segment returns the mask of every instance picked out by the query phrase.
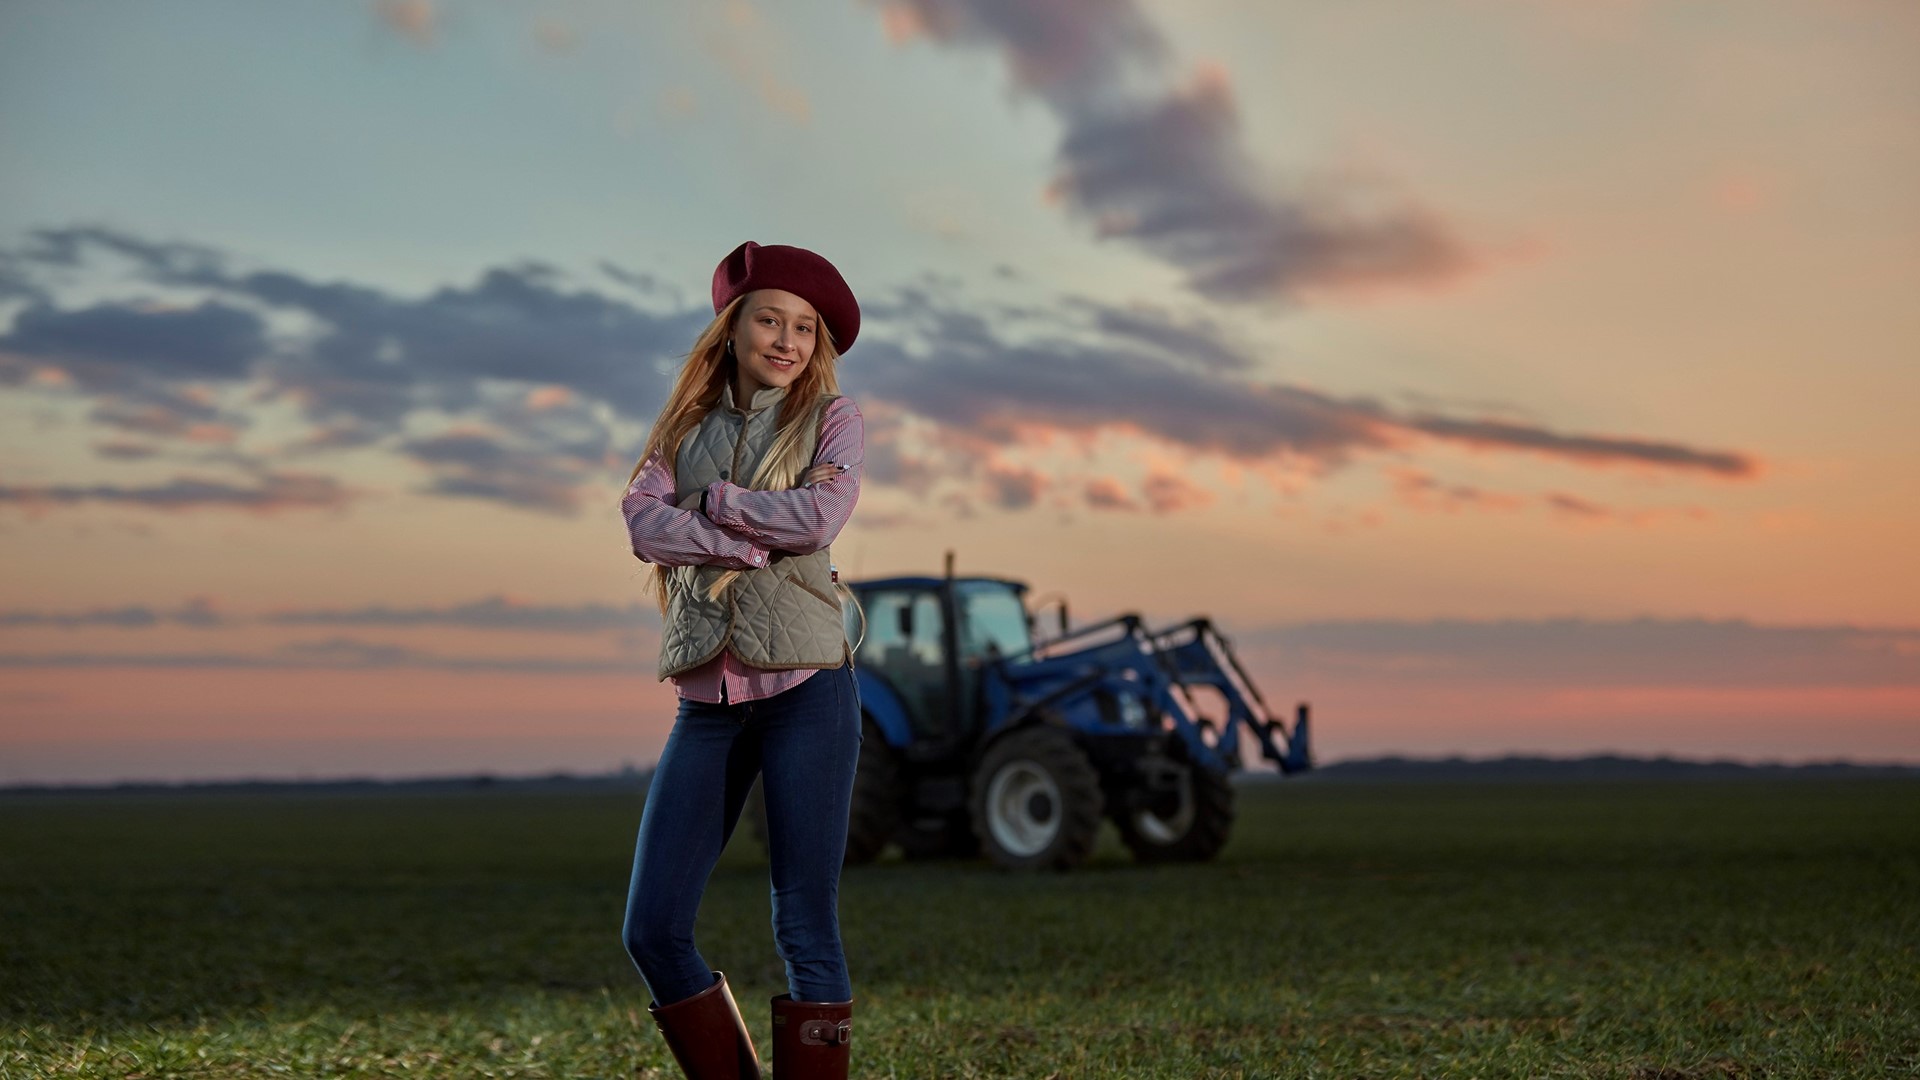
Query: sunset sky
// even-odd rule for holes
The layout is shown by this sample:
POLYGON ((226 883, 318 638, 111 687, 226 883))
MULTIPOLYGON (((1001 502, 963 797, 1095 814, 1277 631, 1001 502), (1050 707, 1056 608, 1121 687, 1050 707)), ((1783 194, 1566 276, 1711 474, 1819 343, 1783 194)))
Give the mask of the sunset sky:
POLYGON ((654 759, 672 717, 672 692, 654 678, 659 629, 617 511, 622 487, 676 365, 706 320, 712 265, 741 240, 810 246, 839 265, 866 320, 840 371, 868 420, 864 497, 834 551, 846 576, 935 571, 950 547, 960 568, 1067 593, 1075 615, 1215 616, 1275 702, 1312 701, 1320 758, 1608 752, 1762 760, 1920 761, 1920 6, 1906 0, 1317 0, 814 0, 696 3, 81 4, 12 0, 0 22, 0 783, 601 771, 654 759))

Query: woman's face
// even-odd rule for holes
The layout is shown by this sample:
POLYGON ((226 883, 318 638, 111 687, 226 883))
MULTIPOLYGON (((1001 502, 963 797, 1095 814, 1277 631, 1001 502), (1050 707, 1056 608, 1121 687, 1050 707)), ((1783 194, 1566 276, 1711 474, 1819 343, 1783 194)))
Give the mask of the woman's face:
POLYGON ((821 323, 813 307, 795 294, 779 289, 760 289, 748 295, 741 306, 732 339, 739 374, 741 405, 746 405, 760 388, 790 386, 811 361, 821 323))

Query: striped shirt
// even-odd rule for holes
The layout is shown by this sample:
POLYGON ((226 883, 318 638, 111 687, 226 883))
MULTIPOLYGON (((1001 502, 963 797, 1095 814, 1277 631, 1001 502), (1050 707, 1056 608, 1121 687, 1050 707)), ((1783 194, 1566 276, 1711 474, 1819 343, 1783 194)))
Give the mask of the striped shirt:
MULTIPOLYGON (((657 455, 649 457, 620 503, 636 557, 663 567, 704 564, 745 571, 764 566, 771 551, 809 554, 829 546, 852 515, 859 493, 864 453, 863 417, 852 399, 843 395, 829 405, 812 465, 834 463, 847 469, 809 488, 763 491, 741 487, 721 479, 706 488, 706 514, 700 513, 698 496, 685 499, 691 510, 674 505, 674 470, 657 455)), ((819 669, 771 670, 744 664, 725 648, 715 659, 673 678, 679 697, 704 702, 743 702, 765 698, 801 683, 819 669)))

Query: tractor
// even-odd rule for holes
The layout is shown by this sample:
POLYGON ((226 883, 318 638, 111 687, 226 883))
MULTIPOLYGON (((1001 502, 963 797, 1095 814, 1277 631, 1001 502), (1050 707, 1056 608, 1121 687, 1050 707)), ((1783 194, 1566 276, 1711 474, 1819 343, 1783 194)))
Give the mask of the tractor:
MULTIPOLYGON (((866 863, 897 842, 908 858, 985 856, 1009 870, 1071 869, 1089 858, 1102 818, 1111 818, 1135 859, 1145 862, 1210 860, 1226 844, 1234 817, 1234 792, 1227 778, 1242 765, 1246 739, 1285 774, 1311 769, 1308 706, 1301 702, 1290 728, 1270 712, 1224 637, 1205 617, 1153 631, 1132 613, 1070 630, 1065 600, 1058 605, 1057 633, 1040 640, 1034 634, 1047 605, 1029 610, 1026 583, 996 577, 955 577, 949 552, 945 577, 895 577, 850 583, 846 615, 863 715, 863 738, 852 798, 845 862, 866 863)), ((748 818, 764 846, 764 811, 756 785, 748 818)))

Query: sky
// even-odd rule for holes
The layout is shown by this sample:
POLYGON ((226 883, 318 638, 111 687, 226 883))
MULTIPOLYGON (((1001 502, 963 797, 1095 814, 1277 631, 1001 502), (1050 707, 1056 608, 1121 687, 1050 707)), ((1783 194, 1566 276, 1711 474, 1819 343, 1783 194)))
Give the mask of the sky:
POLYGON ((864 495, 833 551, 849 578, 960 569, 1067 595, 1076 620, 1136 610, 1157 624, 1206 613, 1227 631, 1270 701, 1312 703, 1318 757, 1628 753, 1758 761, 1920 762, 1920 304, 1920 8, 1903 0, 1321 0, 811 0, 662 4, 579 2, 91 5, 15 0, 0 10, 0 783, 598 772, 652 761, 672 724, 672 690, 655 678, 659 628, 617 502, 673 372, 707 319, 712 266, 742 240, 804 245, 836 263, 862 303, 863 331, 839 369, 867 421, 864 495))

